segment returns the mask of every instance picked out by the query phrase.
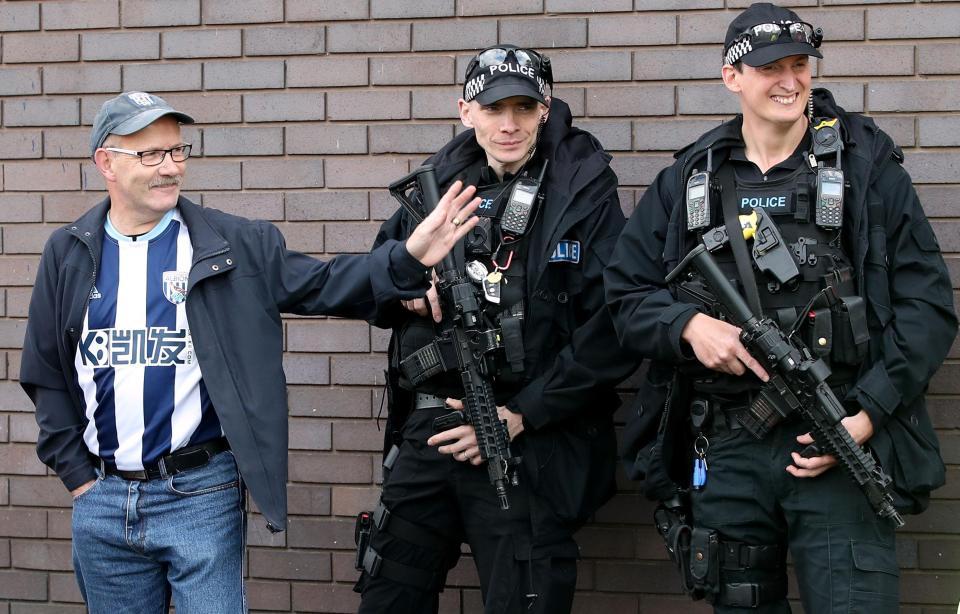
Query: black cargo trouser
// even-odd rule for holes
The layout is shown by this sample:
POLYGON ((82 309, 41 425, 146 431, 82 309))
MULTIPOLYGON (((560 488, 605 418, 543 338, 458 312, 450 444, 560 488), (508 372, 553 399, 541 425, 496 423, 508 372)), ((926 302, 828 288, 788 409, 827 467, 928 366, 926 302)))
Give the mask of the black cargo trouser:
MULTIPOLYGON (((877 518, 865 497, 838 465, 814 478, 795 478, 784 469, 793 462, 790 453, 804 448, 795 438, 809 430, 799 418, 792 418, 775 428, 764 440, 758 441, 744 429, 738 428, 732 416, 721 413, 715 417, 716 426, 708 430, 707 487, 692 494, 694 525, 718 531, 720 538, 753 545, 780 544, 784 555, 788 547, 799 584, 799 595, 805 611, 811 614, 851 613, 882 614, 898 612, 898 570, 893 526, 888 522, 877 518)), ((775 570, 721 570, 720 583, 785 582, 785 565, 775 570)), ((717 613, 745 612, 782 613, 791 611, 785 597, 753 608, 714 605, 717 613)))
MULTIPOLYGON (((446 570, 453 567, 459 558, 461 542, 469 544, 479 575, 486 614, 540 613, 561 614, 571 610, 576 580, 576 547, 572 539, 552 550, 533 547, 533 531, 530 511, 531 495, 522 478, 519 487, 508 486, 510 510, 501 510, 494 489, 489 483, 485 464, 477 467, 442 454, 425 442, 432 434, 432 418, 450 411, 445 409, 425 409, 412 412, 403 429, 403 440, 397 459, 384 479, 382 502, 393 515, 428 530, 446 545, 442 548, 431 548, 406 540, 390 531, 374 531, 369 545, 384 559, 425 570, 446 570), (559 549, 565 556, 554 556, 559 549)), ((374 578, 364 571, 355 589, 363 594, 359 614, 425 614, 438 612, 440 587, 426 589, 395 581, 382 574, 374 578)))

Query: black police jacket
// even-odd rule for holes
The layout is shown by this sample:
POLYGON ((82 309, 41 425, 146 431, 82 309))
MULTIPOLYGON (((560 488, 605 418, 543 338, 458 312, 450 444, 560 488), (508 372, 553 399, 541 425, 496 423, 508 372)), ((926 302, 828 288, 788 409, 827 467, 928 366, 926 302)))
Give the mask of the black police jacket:
MULTIPOLYGON (((288 437, 286 388, 282 364, 282 313, 321 314, 369 319, 377 314, 377 303, 422 296, 426 285, 423 266, 399 243, 393 241, 368 255, 339 256, 325 263, 287 249, 279 229, 266 222, 248 220, 196 205, 181 196, 177 205, 189 231, 194 254, 188 282, 186 310, 194 347, 206 387, 248 489, 271 529, 285 529, 288 437)), ((73 362, 100 256, 109 202, 108 198, 73 223, 54 231, 46 245, 33 289, 19 381, 36 406, 36 416, 40 429, 37 446, 38 455, 71 490, 97 477, 82 436, 87 423, 82 393, 78 386, 73 362)))
MULTIPOLYGON (((868 304, 869 352, 847 397, 865 408, 876 430, 869 444, 887 473, 893 477, 898 507, 907 512, 919 512, 927 505, 930 491, 944 483, 945 473, 935 433, 926 409, 924 395, 929 381, 946 356, 957 330, 951 283, 934 234, 906 171, 901 167, 902 153, 872 119, 839 109, 828 90, 815 89, 815 115, 840 118, 845 146, 843 168, 850 184, 845 201, 843 227, 852 255, 859 291, 868 304)), ((633 352, 653 359, 638 405, 628 424, 624 447, 628 473, 637 479, 646 479, 645 490, 657 498, 669 490, 670 482, 685 484, 689 479, 682 468, 690 457, 679 442, 682 420, 675 416, 663 423, 669 432, 657 434, 660 414, 669 395, 671 410, 680 404, 683 386, 673 385, 673 367, 695 358, 679 336, 697 308, 677 301, 664 282, 664 277, 694 245, 692 233, 686 232, 684 187, 693 167, 703 167, 708 147, 713 147, 715 164, 725 159, 731 147, 742 144, 740 116, 709 132, 676 155, 677 161, 659 174, 631 217, 605 274, 608 301, 621 343, 633 352)))
MULTIPOLYGON (((617 195, 618 180, 609 165, 610 157, 592 135, 571 126, 572 118, 567 104, 555 97, 537 149, 549 162, 545 183, 545 204, 527 241, 524 335, 524 375, 521 389, 504 405, 523 415, 527 428, 517 441, 523 448, 522 477, 566 525, 565 532, 582 523, 615 492, 616 445, 611 415, 621 402, 613 387, 637 366, 619 347, 609 315, 603 303, 602 272, 625 221, 617 195), (560 240, 575 240, 581 243, 581 262, 548 262, 560 240)), ((439 185, 446 186, 486 156, 471 130, 461 133, 425 162, 435 165, 439 185)), ((387 444, 388 448, 410 408, 409 394, 396 386, 396 356, 391 358, 391 397, 387 444)), ((411 217, 400 209, 381 226, 375 245, 407 236, 411 229, 411 217)), ((393 328, 392 346, 396 346, 397 331, 416 316, 398 305, 373 323, 384 328, 393 328)))

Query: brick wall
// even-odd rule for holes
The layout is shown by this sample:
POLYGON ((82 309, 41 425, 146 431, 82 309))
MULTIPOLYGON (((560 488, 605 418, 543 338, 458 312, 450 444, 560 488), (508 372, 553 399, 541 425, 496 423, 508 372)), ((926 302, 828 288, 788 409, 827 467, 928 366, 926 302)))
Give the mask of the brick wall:
MULTIPOLYGON (((614 156, 627 212, 673 151, 738 109, 718 81, 720 44, 728 22, 747 0, 141 0, 27 1, 0 2, 0 166, 0 529, 0 613, 82 612, 70 562, 70 497, 33 453, 37 431, 30 404, 16 383, 30 291, 42 245, 51 230, 79 215, 103 196, 101 178, 86 157, 90 123, 101 102, 121 90, 142 89, 159 93, 199 122, 184 131, 198 157, 190 161, 185 192, 205 205, 277 222, 294 248, 325 257, 368 249, 378 226, 396 207, 383 188, 453 136, 458 84, 471 50, 502 42, 519 42, 547 50, 554 60, 558 95, 569 103, 580 125, 594 131, 614 156)), ((254 611, 353 612, 352 517, 378 496, 380 434, 376 427, 387 333, 352 321, 292 318, 285 321, 290 410, 290 530, 271 536, 254 513, 249 528, 249 597, 254 611)), ((950 264, 955 286, 960 282, 960 186, 960 3, 947 1, 789 0, 807 20, 825 27, 828 43, 817 73, 847 109, 870 112, 901 146, 950 264)), ((577 612, 704 612, 679 595, 678 581, 650 524, 652 508, 622 479, 621 492, 579 535, 582 553, 577 612)), ((960 419, 956 404, 960 378, 956 349, 930 387, 930 409, 941 436, 949 477, 925 515, 910 518, 898 540, 904 613, 954 614, 960 592, 960 419)), ((451 574, 442 612, 480 612, 476 575, 465 559, 451 574)))

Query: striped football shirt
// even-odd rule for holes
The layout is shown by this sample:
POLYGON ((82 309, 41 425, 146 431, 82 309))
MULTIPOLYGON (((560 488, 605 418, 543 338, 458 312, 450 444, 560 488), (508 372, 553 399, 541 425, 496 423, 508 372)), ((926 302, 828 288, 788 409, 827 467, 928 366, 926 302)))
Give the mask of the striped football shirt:
POLYGON ((223 433, 205 388, 194 351, 185 309, 187 282, 193 254, 189 233, 177 209, 169 211, 151 232, 132 239, 117 232, 107 216, 101 259, 90 297, 75 361, 77 380, 84 396, 88 422, 83 439, 91 452, 123 470, 138 470, 176 449, 217 438, 223 433))

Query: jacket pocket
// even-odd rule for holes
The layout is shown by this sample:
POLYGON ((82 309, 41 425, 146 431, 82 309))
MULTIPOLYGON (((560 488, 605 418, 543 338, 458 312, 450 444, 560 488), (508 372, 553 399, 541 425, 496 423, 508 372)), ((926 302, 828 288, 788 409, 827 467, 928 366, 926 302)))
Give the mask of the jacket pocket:
POLYGON ((952 286, 948 283, 949 274, 942 260, 940 246, 931 225, 928 220, 921 218, 913 222, 910 229, 911 238, 922 253, 922 260, 932 265, 927 267, 926 274, 926 283, 923 284, 929 292, 934 293, 939 304, 949 308, 953 309, 952 286))
POLYGON ((529 437, 528 444, 534 451, 533 462, 537 463, 537 482, 533 488, 548 504, 552 513, 564 523, 580 526, 615 493, 616 446, 615 433, 611 424, 583 420, 568 428, 554 429, 529 437))
POLYGON ((891 305, 888 270, 889 265, 886 244, 886 233, 884 228, 880 226, 871 226, 868 232, 868 249, 865 260, 864 271, 864 281, 869 309, 868 313, 873 315, 881 328, 885 326, 892 320, 893 314, 891 305))
POLYGON ((548 285, 546 290, 541 288, 534 293, 536 297, 550 304, 549 308, 553 315, 554 322, 558 328, 556 337, 560 339, 569 339, 573 334, 578 326, 574 306, 578 304, 585 285, 584 276, 578 265, 564 264, 551 264, 555 269, 550 272, 548 285))
POLYGON ((870 446, 874 451, 881 466, 891 476, 895 504, 898 509, 913 514, 920 513, 928 507, 931 491, 943 485, 945 481, 945 470, 933 428, 926 413, 922 397, 908 407, 898 410, 883 429, 871 439, 870 446))

